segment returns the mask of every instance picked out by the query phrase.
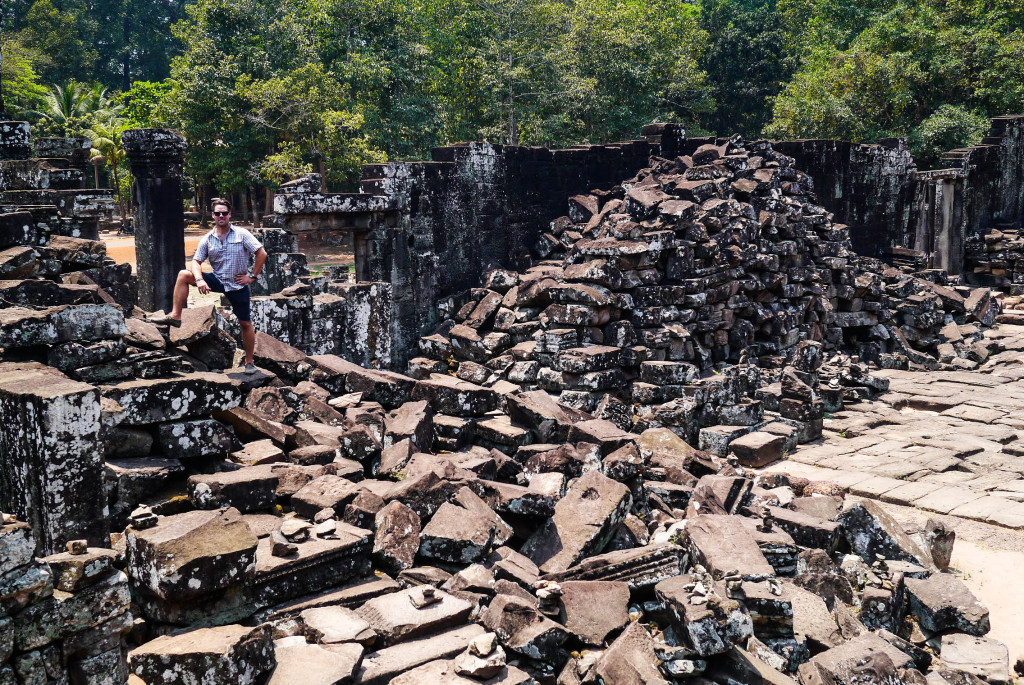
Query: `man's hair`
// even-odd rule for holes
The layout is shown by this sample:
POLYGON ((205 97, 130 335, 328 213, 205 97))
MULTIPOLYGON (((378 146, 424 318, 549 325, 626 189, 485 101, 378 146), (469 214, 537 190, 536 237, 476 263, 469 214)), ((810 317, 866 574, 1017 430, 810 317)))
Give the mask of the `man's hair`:
POLYGON ((213 198, 210 202, 210 211, 213 212, 216 205, 222 205, 226 206, 229 212, 232 210, 232 206, 229 200, 222 198, 213 198))

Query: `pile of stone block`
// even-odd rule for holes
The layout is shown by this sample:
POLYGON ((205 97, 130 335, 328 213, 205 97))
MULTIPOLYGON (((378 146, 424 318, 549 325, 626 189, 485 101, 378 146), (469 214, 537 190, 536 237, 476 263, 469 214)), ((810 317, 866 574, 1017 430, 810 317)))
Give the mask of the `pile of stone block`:
POLYGON ((87 683, 119 685, 127 680, 125 636, 133 625, 127 576, 119 569, 122 563, 114 550, 88 546, 85 540, 77 540, 66 545, 68 550, 36 559, 36 543, 30 525, 0 513, 0 675, 1 683, 87 683))
POLYGON ((1010 289, 1013 295, 1021 295, 1024 291, 1024 236, 1020 235, 1019 227, 1010 225, 991 228, 986 232, 966 235, 964 242, 965 262, 971 268, 969 276, 972 280, 988 286, 1010 289))

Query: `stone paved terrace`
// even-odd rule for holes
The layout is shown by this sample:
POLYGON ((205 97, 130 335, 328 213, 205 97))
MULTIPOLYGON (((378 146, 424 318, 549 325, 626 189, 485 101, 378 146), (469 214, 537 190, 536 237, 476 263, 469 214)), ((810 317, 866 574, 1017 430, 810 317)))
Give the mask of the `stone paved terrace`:
POLYGON ((854 495, 1016 529, 1024 529, 1024 326, 1002 325, 987 334, 1001 343, 1003 350, 993 354, 977 371, 927 372, 886 370, 874 372, 889 379, 891 389, 876 401, 848 404, 843 411, 826 417, 823 440, 798 447, 788 458, 765 469, 836 482, 854 495))

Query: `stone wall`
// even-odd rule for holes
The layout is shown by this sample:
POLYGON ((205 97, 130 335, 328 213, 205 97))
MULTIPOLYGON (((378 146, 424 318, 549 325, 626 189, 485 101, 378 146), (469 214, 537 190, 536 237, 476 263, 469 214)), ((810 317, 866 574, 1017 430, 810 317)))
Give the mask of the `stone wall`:
POLYGON ((431 162, 400 162, 364 166, 362 192, 387 198, 386 207, 398 213, 398 221, 378 222, 367 232, 360 256, 361 241, 357 239, 357 259, 365 257, 365 268, 357 263, 358 277, 392 283, 394 295, 393 310, 394 362, 402 367, 414 351, 414 341, 438 323, 436 303, 446 297, 479 285, 481 275, 491 267, 521 268, 529 264, 530 248, 553 219, 566 213, 565 198, 599 188, 609 188, 646 166, 651 155, 679 155, 686 138, 681 125, 662 124, 644 128, 645 139, 609 145, 581 146, 565 150, 472 143, 433 149, 431 162))

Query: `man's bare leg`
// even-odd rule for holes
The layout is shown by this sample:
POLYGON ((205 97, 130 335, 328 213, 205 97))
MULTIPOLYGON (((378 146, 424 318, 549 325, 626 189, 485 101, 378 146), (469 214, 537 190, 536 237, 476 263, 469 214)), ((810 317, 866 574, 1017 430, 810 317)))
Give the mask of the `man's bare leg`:
POLYGON ((240 321, 241 331, 241 335, 245 357, 244 364, 253 363, 256 334, 255 329, 251 321, 240 321))
POLYGON ((189 292, 189 287, 196 284, 195 276, 188 270, 180 270, 175 285, 172 310, 169 314, 169 318, 180 320, 182 316, 182 312, 186 305, 189 292))

